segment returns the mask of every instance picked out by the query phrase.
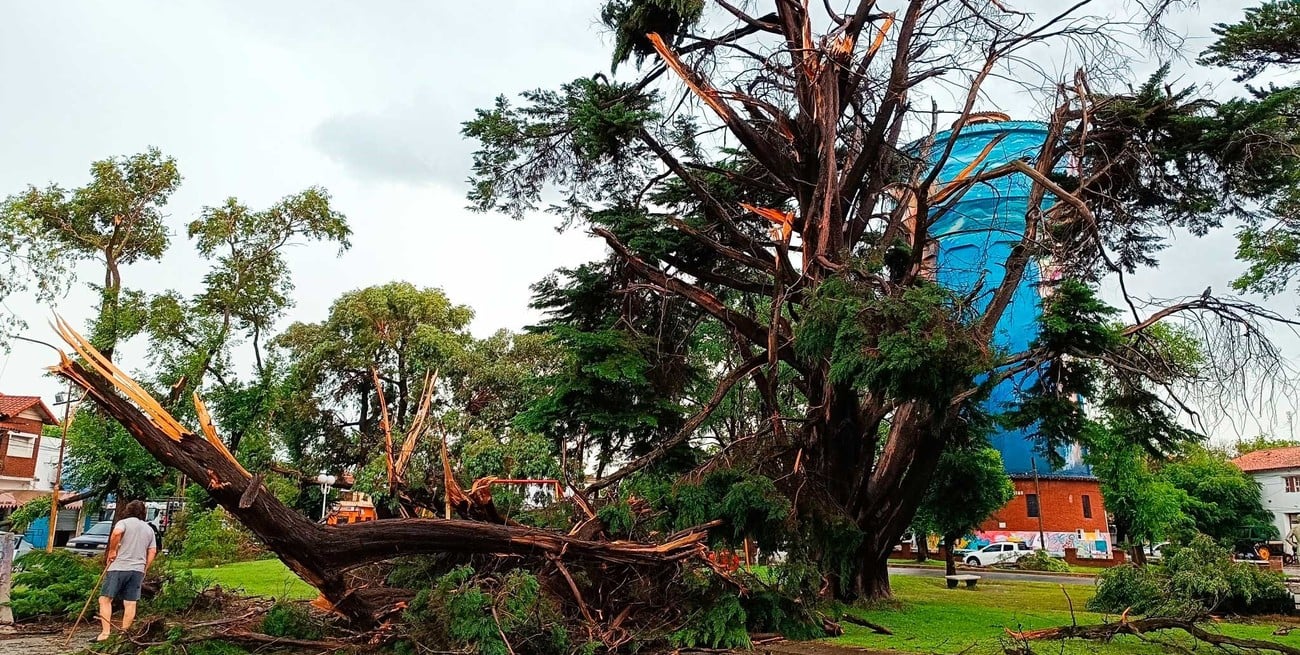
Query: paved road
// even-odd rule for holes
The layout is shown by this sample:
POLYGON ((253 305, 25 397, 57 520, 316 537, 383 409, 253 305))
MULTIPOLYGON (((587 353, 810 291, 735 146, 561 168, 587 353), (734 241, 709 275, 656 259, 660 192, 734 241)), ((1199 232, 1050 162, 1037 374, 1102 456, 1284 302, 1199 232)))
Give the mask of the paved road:
MULTIPOLYGON (((1084 577, 1015 573, 1006 571, 988 570, 963 570, 958 573, 972 573, 988 580, 1028 582, 1041 582, 1057 584, 1078 585, 1092 585, 1096 583, 1092 577, 1084 577)), ((942 578, 945 570, 937 568, 925 568, 897 567, 891 566, 889 570, 891 575, 903 575, 942 578)))

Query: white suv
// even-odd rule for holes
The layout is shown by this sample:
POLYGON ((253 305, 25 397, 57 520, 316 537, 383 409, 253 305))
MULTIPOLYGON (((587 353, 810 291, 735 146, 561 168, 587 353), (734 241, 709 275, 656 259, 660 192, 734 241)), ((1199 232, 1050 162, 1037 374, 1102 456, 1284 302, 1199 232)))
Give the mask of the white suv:
POLYGON ((988 566, 1000 563, 1018 561, 1022 556, 1032 553, 1033 549, 1024 542, 1001 542, 989 544, 978 550, 970 553, 965 557, 965 563, 972 566, 988 566))

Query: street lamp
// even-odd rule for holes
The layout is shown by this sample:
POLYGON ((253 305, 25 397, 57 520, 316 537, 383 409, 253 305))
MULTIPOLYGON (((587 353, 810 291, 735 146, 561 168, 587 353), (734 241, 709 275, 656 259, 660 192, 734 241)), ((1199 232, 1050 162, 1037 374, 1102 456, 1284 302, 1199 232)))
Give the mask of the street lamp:
POLYGON ((330 489, 336 481, 336 477, 322 473, 316 477, 316 481, 319 485, 322 496, 322 501, 321 520, 325 521, 328 494, 330 489))
POLYGON ((64 405, 65 411, 53 486, 51 498, 51 507, 46 548, 46 552, 53 552, 58 516, 58 508, 61 490, 61 477, 65 450, 73 405, 78 404, 85 398, 85 394, 75 401, 72 398, 72 384, 69 382, 69 391, 56 393, 55 405, 64 405))

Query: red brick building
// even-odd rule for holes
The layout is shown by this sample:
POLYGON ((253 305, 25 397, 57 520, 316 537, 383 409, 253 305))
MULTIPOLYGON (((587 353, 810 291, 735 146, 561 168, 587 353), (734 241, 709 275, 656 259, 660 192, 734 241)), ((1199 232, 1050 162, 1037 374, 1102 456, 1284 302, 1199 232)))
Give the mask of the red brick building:
POLYGON ((1110 540, 1107 516, 1098 480, 1084 476, 1040 476, 1036 484, 1032 476, 1012 475, 1016 491, 1012 500, 986 520, 975 536, 977 541, 1023 541, 1040 548, 1040 530, 1046 541, 1046 550, 1058 554, 1068 547, 1076 548, 1080 557, 1110 557, 1110 540))
POLYGON ((38 396, 17 396, 0 394, 0 491, 30 489, 35 478, 43 425, 58 425, 58 420, 38 396))

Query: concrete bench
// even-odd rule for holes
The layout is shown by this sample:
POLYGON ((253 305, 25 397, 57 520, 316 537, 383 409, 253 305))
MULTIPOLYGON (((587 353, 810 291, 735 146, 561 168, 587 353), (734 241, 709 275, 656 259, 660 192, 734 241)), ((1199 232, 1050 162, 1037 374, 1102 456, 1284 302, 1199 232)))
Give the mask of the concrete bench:
POLYGON ((957 588, 959 582, 964 582, 967 588, 975 588, 977 582, 981 576, 968 574, 952 575, 945 576, 948 588, 953 589, 957 588))

